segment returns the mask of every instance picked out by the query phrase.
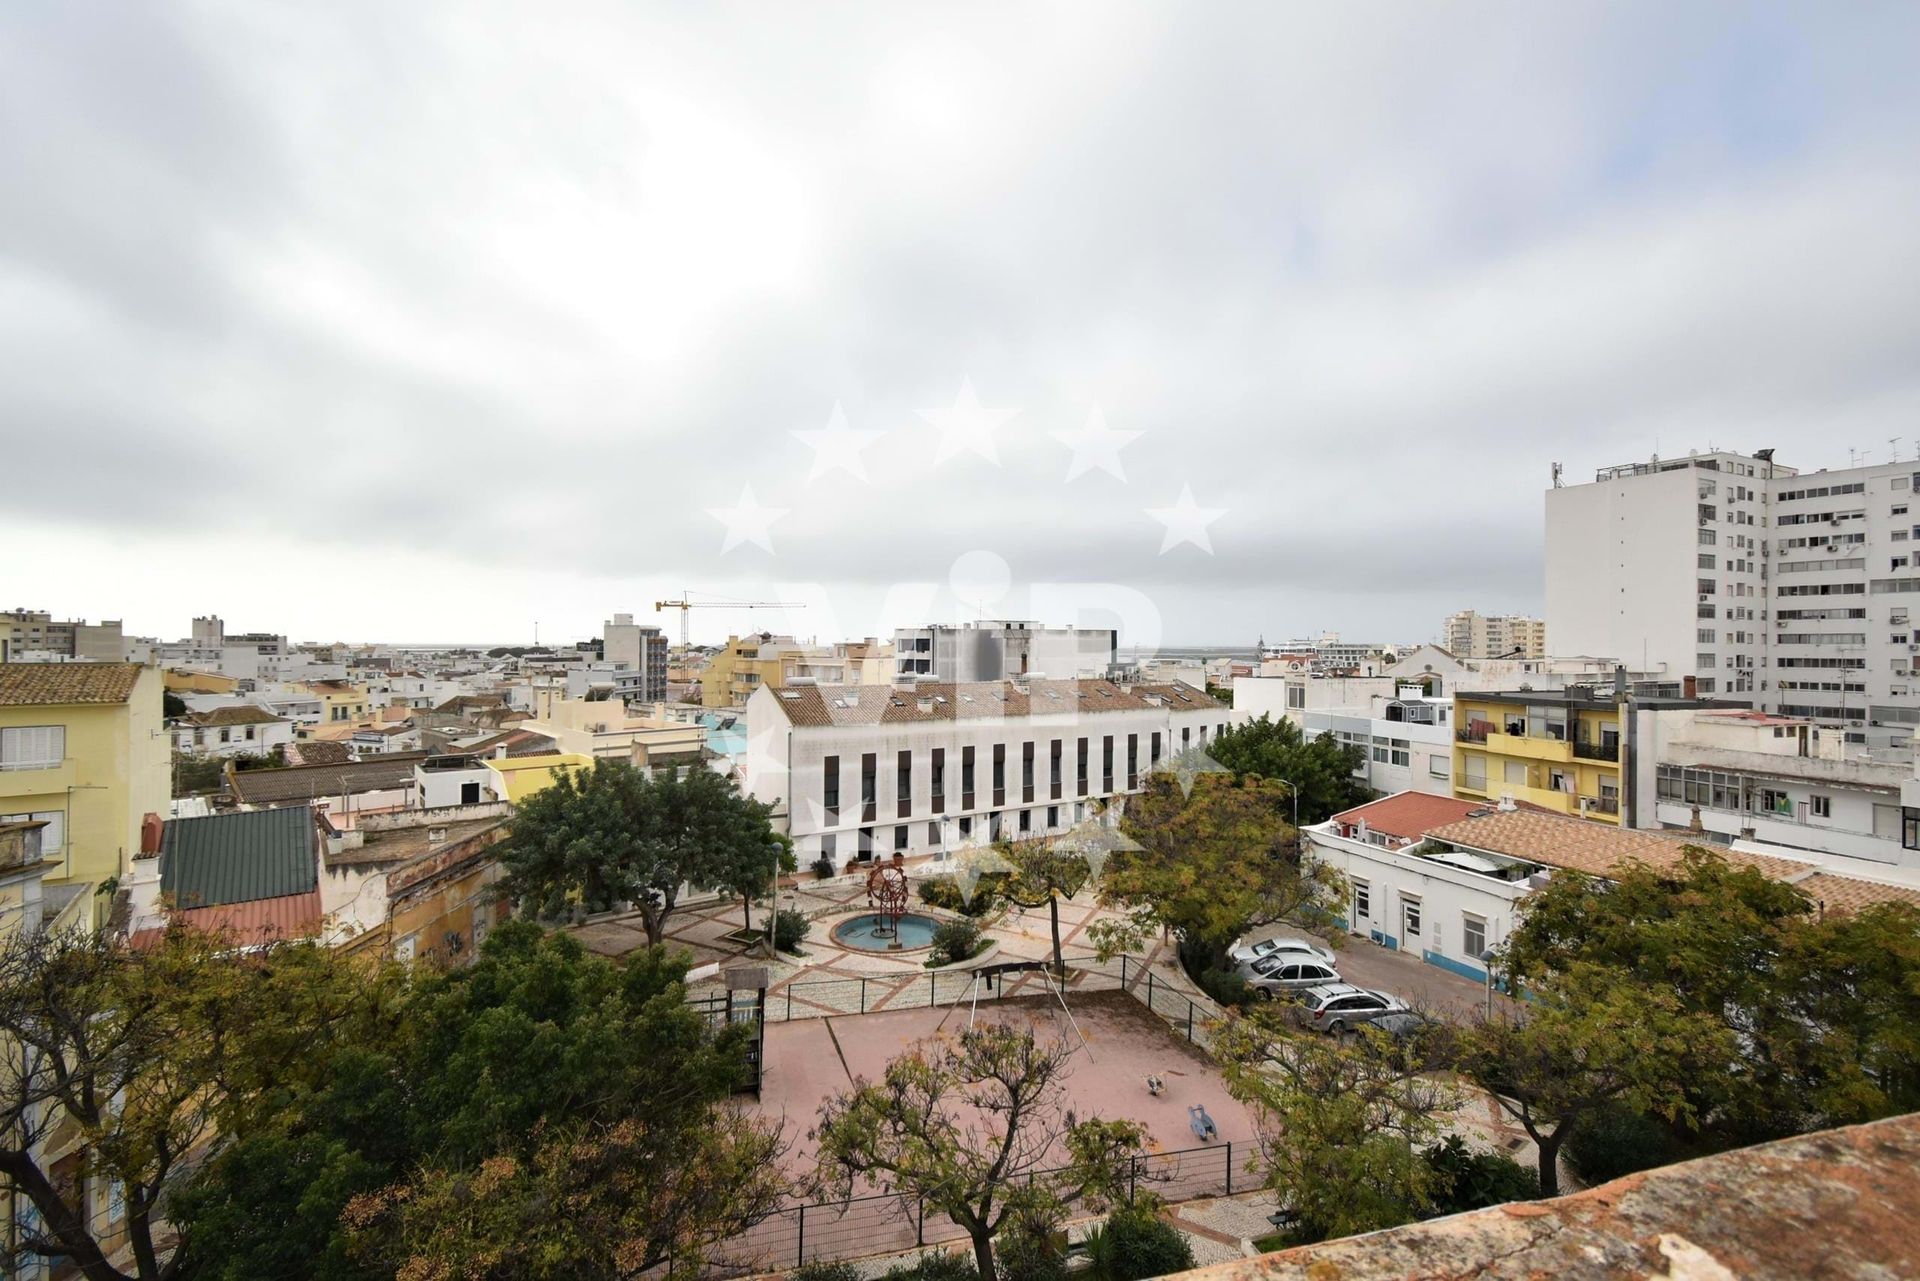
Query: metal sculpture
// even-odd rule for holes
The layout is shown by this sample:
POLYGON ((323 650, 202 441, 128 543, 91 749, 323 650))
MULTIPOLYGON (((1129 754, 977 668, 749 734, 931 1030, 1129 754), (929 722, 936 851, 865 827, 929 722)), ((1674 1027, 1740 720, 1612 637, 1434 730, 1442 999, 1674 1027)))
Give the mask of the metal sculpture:
POLYGON ((905 916, 909 900, 907 875, 898 863, 878 866, 869 871, 867 879, 867 896, 869 906, 874 909, 875 923, 872 933, 876 937, 898 939, 900 917, 905 916))

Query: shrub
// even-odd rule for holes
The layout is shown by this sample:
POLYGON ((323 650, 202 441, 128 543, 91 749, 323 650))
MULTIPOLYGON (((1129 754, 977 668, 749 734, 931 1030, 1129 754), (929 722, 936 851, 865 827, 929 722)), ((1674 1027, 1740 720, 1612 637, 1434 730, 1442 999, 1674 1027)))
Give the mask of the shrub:
POLYGON ((1216 969, 1209 969, 1201 972, 1197 977, 1198 986, 1217 1003, 1225 1007, 1237 1007, 1248 1004, 1253 994, 1243 977, 1235 973, 1216 969))
POLYGON ((979 1281, 979 1275, 970 1257, 947 1251, 935 1250, 921 1256, 916 1262, 898 1265, 884 1273, 881 1281, 979 1281))
POLYGON ((1473 1151, 1455 1134, 1425 1150, 1423 1156, 1435 1175, 1431 1217, 1481 1209, 1513 1201, 1535 1199, 1541 1195, 1537 1172, 1503 1154, 1473 1151))
POLYGON ((1669 1128, 1657 1120, 1616 1104, 1592 1112, 1576 1123, 1563 1148, 1568 1163, 1586 1184, 1596 1184, 1683 1159, 1689 1153, 1669 1128))
POLYGON ((1136 1208, 1115 1209, 1105 1223, 1091 1232, 1085 1242, 1091 1281, 1137 1281, 1192 1269, 1195 1265, 1191 1247, 1181 1233, 1152 1212, 1136 1208))
POLYGON ((790 1273, 790 1281, 861 1281, 861 1273, 855 1265, 845 1262, 828 1262, 816 1260, 802 1264, 790 1273))
POLYGON ((944 965, 966 960, 979 952, 982 941, 981 927, 970 919, 942 921, 934 931, 929 965, 944 965))
POLYGON ((775 915, 773 932, 776 949, 797 954, 801 942, 805 939, 811 928, 811 922, 804 913, 790 909, 782 909, 775 915))
POLYGON ((1001 1231, 994 1245, 996 1269, 1002 1281, 1064 1281, 1068 1274, 1067 1237, 1056 1218, 1022 1214, 1012 1219, 1001 1231))
POLYGON ((815 859, 811 866, 818 879, 828 879, 835 875, 838 870, 834 860, 825 854, 815 859))
POLYGON ((1007 879, 1006 873, 981 874, 971 895, 963 895, 957 883, 949 877, 930 878, 920 882, 917 892, 922 902, 930 906, 975 917, 985 916, 996 907, 1001 896, 1000 892, 1007 879))

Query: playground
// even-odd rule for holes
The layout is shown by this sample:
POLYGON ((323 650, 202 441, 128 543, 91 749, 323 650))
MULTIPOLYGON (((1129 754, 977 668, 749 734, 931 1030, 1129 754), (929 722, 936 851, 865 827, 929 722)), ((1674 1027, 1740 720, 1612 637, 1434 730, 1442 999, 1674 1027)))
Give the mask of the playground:
POLYGON ((1032 1028, 1038 1037, 1061 1039, 1074 1048, 1066 1083, 1066 1105, 1079 1118, 1130 1119, 1147 1128, 1149 1152, 1168 1152, 1233 1143, 1237 1152, 1253 1154, 1254 1125, 1248 1111, 1230 1096, 1217 1066, 1133 996, 1119 990, 1065 992, 1044 993, 947 1005, 803 1019, 768 1024, 762 1095, 756 1107, 762 1114, 783 1118, 793 1146, 789 1159, 797 1174, 812 1169, 813 1149, 805 1136, 822 1102, 861 1081, 882 1078, 888 1062, 924 1041, 961 1032, 971 1021, 1032 1028), (1196 1105, 1213 1124, 1213 1138, 1202 1140, 1193 1128, 1196 1105), (1150 1092, 1149 1077, 1159 1082, 1159 1093, 1150 1092))

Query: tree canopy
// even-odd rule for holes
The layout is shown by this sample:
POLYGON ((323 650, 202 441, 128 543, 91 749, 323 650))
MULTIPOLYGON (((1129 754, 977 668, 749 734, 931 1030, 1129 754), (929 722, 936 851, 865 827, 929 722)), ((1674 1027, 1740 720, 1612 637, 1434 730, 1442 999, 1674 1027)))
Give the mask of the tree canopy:
POLYGON ((1307 826, 1372 799, 1373 793, 1354 773, 1367 763, 1361 749, 1344 745, 1327 732, 1308 740, 1301 729, 1285 717, 1275 721, 1264 713, 1259 719, 1231 726, 1214 738, 1208 748, 1209 756, 1234 772, 1282 781, 1297 791, 1299 823, 1307 826))
POLYGON ((1730 1035, 1714 1059, 1691 1063, 1684 1085, 1690 1109, 1715 1146, 1733 1145, 1920 1109, 1920 912, 1905 904, 1887 904, 1856 913, 1824 912, 1796 887, 1730 862, 1710 850, 1694 847, 1672 869, 1629 865, 1605 883, 1566 874, 1528 898, 1525 916, 1504 946, 1502 967, 1522 984, 1542 984, 1581 968, 1612 975, 1623 987, 1667 993, 1681 1010, 1706 1016, 1730 1035))
POLYGON ((1123 1185, 1130 1160, 1145 1134, 1135 1122, 1075 1120, 1067 1110, 1064 1084, 1072 1051, 1062 1041, 1038 1041, 1031 1030, 981 1024, 948 1041, 923 1043, 890 1062, 882 1082, 856 1082, 855 1088, 823 1104, 813 1134, 820 1144, 815 1186, 824 1195, 843 1199, 865 1183, 924 1203, 927 1210, 944 1214, 970 1236, 981 1281, 996 1281, 993 1237, 1012 1221, 1053 1222, 1068 1204, 1113 1199, 1123 1185))
POLYGON ((1102 899, 1127 914, 1095 923, 1088 934, 1104 953, 1140 946, 1145 937, 1163 928, 1177 934, 1185 949, 1203 952, 1213 959, 1246 930, 1294 915, 1336 909, 1344 892, 1344 881, 1331 866, 1301 857, 1287 813, 1287 791, 1280 783, 1256 776, 1207 773, 1191 777, 1191 792, 1170 772, 1151 775, 1143 792, 1129 798, 1119 825, 1124 840, 1108 858, 1101 880, 1102 899))
POLYGON ((1458 1103, 1457 1092, 1432 1076, 1438 1045, 1421 1037, 1400 1043, 1378 1032, 1363 1032, 1352 1043, 1289 1027, 1287 1013, 1266 1007, 1221 1028, 1215 1047, 1225 1061, 1229 1089, 1255 1110, 1266 1182, 1296 1219, 1295 1238, 1307 1242, 1395 1226, 1425 1216, 1444 1189, 1435 1166, 1420 1150, 1440 1136, 1443 1116, 1458 1103))
POLYGON ((281 1276, 343 1281, 390 1277, 625 1279, 672 1260, 675 1269, 697 1268, 718 1243, 768 1214, 786 1190, 778 1133, 734 1110, 729 1096, 744 1079, 743 1028, 717 1030, 684 999, 685 960, 651 948, 620 965, 585 953, 573 940, 516 920, 493 929, 472 966, 442 973, 414 970, 390 994, 390 1015, 377 1030, 315 1058, 303 1076, 278 1082, 275 1108, 240 1125, 173 1202, 193 1276, 226 1281, 281 1276))
POLYGON ((638 911, 651 944, 661 943, 683 886, 740 893, 750 885, 765 883, 782 854, 768 820, 770 806, 741 794, 731 779, 702 766, 644 772, 623 763, 600 758, 587 770, 561 772, 550 785, 518 804, 511 835, 497 847, 506 872, 501 891, 546 916, 558 916, 574 903, 596 912, 630 901, 638 911))
POLYGON ((381 985, 312 946, 273 947, 239 958, 209 936, 174 929, 152 948, 136 950, 103 933, 15 931, 0 948, 0 1178, 36 1211, 41 1227, 20 1234, 8 1270, 32 1259, 65 1260, 90 1281, 163 1281, 184 1274, 179 1254, 162 1259, 156 1236, 162 1201, 181 1181, 191 1153, 272 1110, 283 1091, 312 1081, 316 1063, 381 1023, 381 985), (105 1185, 119 1188, 132 1254, 131 1272, 109 1263, 97 1238, 102 1226, 74 1190, 105 1185), (57 1130, 71 1134, 82 1154, 78 1181, 46 1164, 47 1144, 57 1130))

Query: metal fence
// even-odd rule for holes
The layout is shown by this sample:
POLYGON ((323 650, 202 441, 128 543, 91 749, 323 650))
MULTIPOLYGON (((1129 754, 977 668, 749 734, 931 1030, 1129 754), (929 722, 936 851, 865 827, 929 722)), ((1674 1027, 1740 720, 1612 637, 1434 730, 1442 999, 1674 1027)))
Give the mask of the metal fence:
MULTIPOLYGON (((1036 970, 981 978, 966 970, 939 970, 920 973, 792 982, 768 992, 765 1017, 771 1022, 865 1014, 912 1008, 931 1008, 1014 997, 1044 996, 1050 993, 1050 977, 1036 970)), ((1150 967, 1139 957, 1124 954, 1105 960, 1090 955, 1063 957, 1069 972, 1066 989, 1069 1000, 1076 991, 1128 990, 1192 1043, 1207 1045, 1207 1022, 1219 1016, 1219 1012, 1150 967)), ((717 1020, 743 1021, 752 1018, 753 994, 714 991, 692 994, 688 1001, 717 1020)))
MULTIPOLYGON (((810 1261, 827 1261, 903 1251, 964 1240, 966 1234, 944 1214, 905 1194, 876 1194, 832 1202, 818 1202, 785 1207, 724 1247, 712 1270, 717 1277, 791 1268, 810 1261)), ((1255 1144, 1225 1142, 1201 1147, 1140 1155, 1133 1158, 1122 1199, 1128 1202, 1149 1191, 1170 1202, 1251 1191, 1262 1183, 1255 1144)), ((1055 1171, 1042 1171, 1028 1177, 1044 1178, 1055 1171)))

